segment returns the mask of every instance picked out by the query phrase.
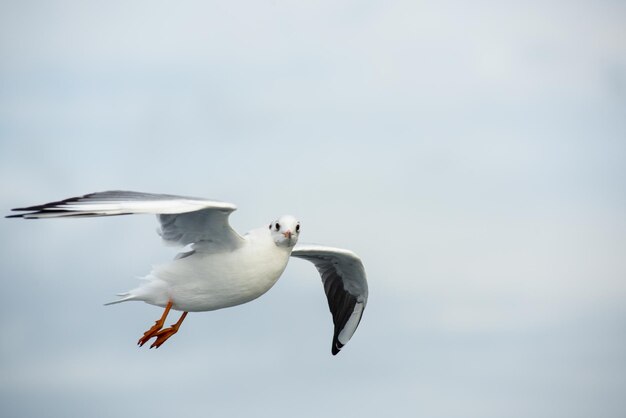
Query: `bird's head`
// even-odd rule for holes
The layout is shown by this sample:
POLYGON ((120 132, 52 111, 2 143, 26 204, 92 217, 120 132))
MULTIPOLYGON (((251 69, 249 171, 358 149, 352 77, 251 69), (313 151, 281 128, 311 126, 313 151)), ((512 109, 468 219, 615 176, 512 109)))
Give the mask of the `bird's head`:
POLYGON ((300 231, 300 222, 294 217, 290 215, 284 215, 269 225, 270 232, 273 240, 277 246, 286 247, 293 247, 297 242, 300 231))

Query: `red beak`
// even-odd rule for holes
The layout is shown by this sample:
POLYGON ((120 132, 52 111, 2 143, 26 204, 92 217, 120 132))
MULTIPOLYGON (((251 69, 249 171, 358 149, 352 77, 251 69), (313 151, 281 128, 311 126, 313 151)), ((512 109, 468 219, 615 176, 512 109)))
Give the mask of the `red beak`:
POLYGON ((291 239, 292 235, 292 232, 288 230, 289 231, 284 232, 283 234, 286 238, 291 239))

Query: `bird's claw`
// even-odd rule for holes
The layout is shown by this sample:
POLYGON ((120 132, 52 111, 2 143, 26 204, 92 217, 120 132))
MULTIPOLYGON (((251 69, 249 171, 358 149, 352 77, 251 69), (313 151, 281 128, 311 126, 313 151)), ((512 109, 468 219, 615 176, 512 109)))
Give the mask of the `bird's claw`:
POLYGON ((156 340, 151 344, 150 349, 154 348, 158 348, 172 336, 178 331, 178 329, 173 327, 166 328, 160 331, 152 336, 156 336, 156 340))
POLYGON ((139 340, 137 344, 141 347, 151 339, 151 338, 156 337, 156 339, 149 348, 158 348, 173 335, 177 332, 188 313, 187 311, 183 312, 179 320, 168 328, 162 329, 169 311, 172 306, 172 302, 169 301, 161 318, 155 322, 155 324, 147 331, 143 335, 139 340))
POLYGON ((144 332, 143 336, 139 339, 137 344, 141 347, 153 337, 158 334, 161 329, 162 329, 163 325, 160 321, 155 321, 155 325, 153 325, 150 329, 145 332, 144 332))

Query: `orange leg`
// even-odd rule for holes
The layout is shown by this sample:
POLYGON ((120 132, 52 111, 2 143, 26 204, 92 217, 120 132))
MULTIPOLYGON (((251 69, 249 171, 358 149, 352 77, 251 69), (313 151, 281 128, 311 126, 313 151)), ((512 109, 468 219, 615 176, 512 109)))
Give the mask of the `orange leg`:
POLYGON ((165 321, 172 306, 172 301, 169 301, 165 308, 165 309, 160 319, 156 321, 154 325, 148 330, 147 330, 139 340, 137 344, 142 347, 149 339, 153 337, 163 328, 165 321))
POLYGON ((156 339, 150 347, 151 348, 158 348, 166 341, 177 332, 188 313, 189 312, 183 312, 181 316, 177 322, 168 328, 163 329, 156 333, 156 339))

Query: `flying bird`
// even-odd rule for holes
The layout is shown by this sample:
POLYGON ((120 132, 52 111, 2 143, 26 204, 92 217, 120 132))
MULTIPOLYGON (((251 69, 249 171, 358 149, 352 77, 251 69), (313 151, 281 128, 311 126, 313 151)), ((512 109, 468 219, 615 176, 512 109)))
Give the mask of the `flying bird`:
POLYGON ((359 325, 368 297, 368 289, 365 271, 360 257, 348 250, 313 244, 297 244, 301 229, 301 223, 292 215, 284 215, 266 225, 241 235, 232 229, 227 219, 237 207, 230 203, 199 198, 125 191, 104 191, 28 207, 11 209, 22 213, 6 216, 10 218, 35 219, 89 217, 140 214, 156 214, 160 227, 157 232, 166 243, 184 246, 183 250, 170 262, 154 267, 139 287, 117 295, 121 298, 106 305, 130 301, 141 301, 164 308, 162 316, 139 338, 138 345, 142 346, 154 338, 150 348, 158 348, 178 331, 188 313, 217 310, 250 302, 267 292, 282 275, 291 256, 311 261, 320 273, 334 325, 331 353, 335 356, 350 339, 359 325), (182 311, 180 318, 168 328, 164 325, 170 310, 182 311))

